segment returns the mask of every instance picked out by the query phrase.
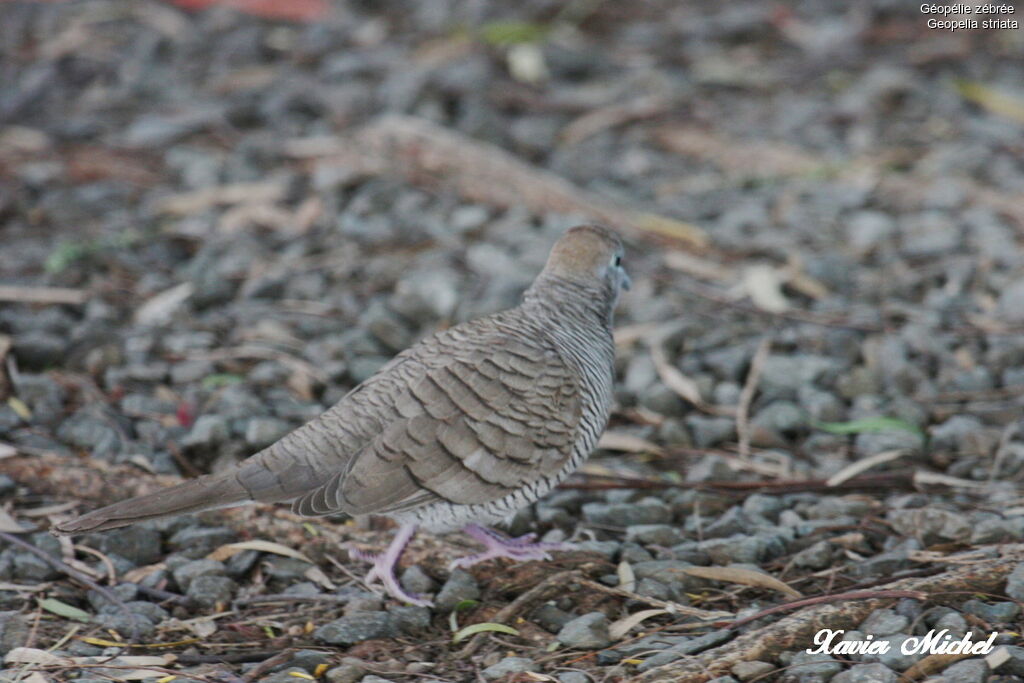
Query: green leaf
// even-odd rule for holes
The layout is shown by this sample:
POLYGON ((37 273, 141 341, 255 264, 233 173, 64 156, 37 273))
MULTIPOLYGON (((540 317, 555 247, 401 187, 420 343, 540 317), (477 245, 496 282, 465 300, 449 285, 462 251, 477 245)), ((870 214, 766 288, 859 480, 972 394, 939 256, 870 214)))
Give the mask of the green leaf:
POLYGON ((451 631, 456 632, 458 629, 457 613, 473 607, 479 604, 478 600, 466 599, 455 604, 449 616, 449 623, 451 631))
POLYGON ((81 243, 61 242, 47 257, 44 264, 44 267, 47 273, 54 274, 59 273, 66 269, 70 264, 84 257, 89 250, 81 243))
POLYGON ((512 635, 519 635, 519 631, 511 627, 502 624, 491 622, 484 622, 467 626, 454 634, 452 641, 454 645, 468 637, 479 633, 488 632, 497 632, 512 635))
POLYGON ((913 424, 901 419, 888 417, 870 417, 846 422, 816 422, 813 426, 820 430, 839 435, 893 431, 906 431, 922 437, 924 436, 922 430, 913 424))
POLYGON ((203 388, 208 389, 215 389, 234 384, 244 381, 244 377, 240 375, 229 373, 214 373, 203 378, 202 383, 203 388))
POLYGON ((47 598, 39 601, 39 606, 43 609, 59 616, 69 619, 85 622, 89 622, 92 618, 90 614, 80 609, 53 598, 47 598))
POLYGON ((486 43, 496 46, 505 46, 521 44, 539 43, 545 39, 550 29, 547 25, 509 20, 510 21, 494 21, 484 24, 480 30, 481 37, 486 43))

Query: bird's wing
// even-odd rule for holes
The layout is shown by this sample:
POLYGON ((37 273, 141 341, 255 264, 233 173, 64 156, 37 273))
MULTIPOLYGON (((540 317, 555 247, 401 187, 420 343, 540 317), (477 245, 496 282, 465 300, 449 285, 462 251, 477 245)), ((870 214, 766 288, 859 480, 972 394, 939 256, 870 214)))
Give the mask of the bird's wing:
POLYGON ((392 416, 377 435, 351 459, 348 467, 295 502, 294 509, 301 514, 312 515, 343 511, 355 515, 393 512, 438 501, 474 505, 494 501, 543 478, 556 476, 570 458, 581 418, 582 406, 578 380, 555 349, 539 339, 521 340, 496 334, 467 352, 455 354, 446 362, 430 367, 393 396, 392 416))

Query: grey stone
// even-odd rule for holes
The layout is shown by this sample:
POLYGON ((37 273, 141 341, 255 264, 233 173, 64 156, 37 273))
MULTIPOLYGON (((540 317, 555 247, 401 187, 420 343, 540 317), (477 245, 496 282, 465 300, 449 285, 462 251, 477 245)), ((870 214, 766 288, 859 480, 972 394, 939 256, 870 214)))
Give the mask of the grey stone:
POLYGON ((169 539, 168 544, 171 550, 191 559, 196 559, 204 557, 217 548, 228 543, 234 542, 237 538, 237 534, 233 530, 223 527, 211 527, 187 526, 176 533, 169 539))
POLYGON ((890 609, 876 609, 860 624, 859 629, 865 633, 877 637, 891 635, 900 632, 908 626, 911 621, 906 617, 901 615, 890 609))
POLYGON ((739 506, 733 506, 708 524, 704 526, 702 534, 704 538, 712 539, 730 536, 741 533, 751 533, 758 529, 757 523, 739 506))
POLYGON ((431 624, 431 613, 428 607, 420 606, 406 606, 389 606, 387 611, 391 616, 395 627, 401 632, 415 635, 423 632, 430 628, 431 624))
POLYGON ((289 663, 289 665, 284 669, 258 679, 260 683, 292 683, 302 679, 292 675, 292 673, 309 675, 308 670, 303 667, 298 666, 293 663, 289 663))
POLYGON ((344 612, 345 616, 350 616, 364 612, 377 612, 382 610, 384 606, 382 598, 376 594, 364 591, 360 591, 351 597, 345 605, 344 612))
MULTIPOLYGON (((903 654, 901 649, 902 643, 911 636, 904 634, 892 634, 892 635, 876 638, 874 642, 889 642, 888 651, 884 653, 863 655, 862 659, 867 662, 878 662, 898 672, 904 671, 928 654, 920 652, 912 654, 903 654)), ((850 631, 845 636, 850 637, 850 631)))
POLYGON ((230 431, 227 420, 224 416, 217 414, 215 415, 202 415, 197 418, 189 431, 181 441, 182 446, 186 448, 210 449, 227 441, 230 435, 230 431))
POLYGON ((1024 530, 1017 519, 1008 519, 999 517, 995 515, 991 515, 973 522, 970 540, 970 545, 978 545, 1008 542, 1019 540, 1024 536, 1024 530))
POLYGON ((415 594, 424 594, 433 592, 437 586, 436 582, 428 575, 427 575, 419 565, 411 565, 402 574, 400 578, 401 585, 405 590, 415 594))
POLYGON ((115 554, 127 560, 137 566, 155 563, 163 556, 160 532, 139 524, 128 527, 112 530, 97 534, 90 534, 85 540, 87 544, 107 554, 115 554))
POLYGON ((292 425, 282 419, 263 417, 257 417, 249 420, 245 430, 245 441, 247 445, 255 449, 261 449, 275 442, 292 430, 292 425))
POLYGON ((685 418, 685 423, 692 435, 694 444, 698 447, 703 448, 711 447, 728 440, 735 438, 735 421, 727 418, 705 416, 701 415, 690 415, 685 418))
POLYGON ((584 518, 588 523, 617 527, 625 527, 646 524, 662 524, 671 521, 672 517, 671 509, 661 500, 653 498, 646 498, 635 503, 588 503, 583 505, 582 510, 584 518))
POLYGON ((450 610, 463 600, 477 600, 481 594, 479 587, 474 577, 464 570, 457 569, 452 572, 436 597, 435 602, 438 609, 450 610))
POLYGON ((58 438, 74 447, 89 451, 95 457, 107 459, 120 452, 122 444, 120 436, 117 430, 105 421, 92 417, 90 408, 83 408, 61 423, 57 431, 58 438))
POLYGON ((885 517, 899 534, 920 539, 926 545, 951 541, 965 541, 969 539, 972 531, 968 518, 964 514, 930 506, 914 509, 904 509, 890 510, 885 517))
POLYGON ((181 591, 187 591, 193 580, 201 576, 222 576, 226 574, 226 566, 222 562, 205 558, 188 562, 174 569, 172 574, 181 591))
POLYGON ((1024 322, 1024 279, 1018 279, 1002 289, 998 303, 1000 318, 1008 323, 1017 323, 1024 322))
POLYGON ((373 674, 371 674, 366 676, 361 679, 360 683, 396 683, 391 679, 387 679, 380 676, 373 674))
POLYGON ((671 546, 683 540, 679 528, 665 524, 641 524, 626 527, 626 539, 634 542, 651 545, 671 546))
POLYGON ((949 666, 941 672, 940 680, 944 683, 983 683, 988 679, 989 669, 984 659, 967 659, 955 663, 949 666))
POLYGON ((324 679, 330 683, 355 683, 364 677, 367 669, 365 662, 355 657, 343 657, 338 665, 328 670, 324 673, 324 679))
MULTIPOLYGON (((136 586, 126 583, 113 586, 107 587, 107 591, 118 598, 124 603, 135 600, 138 595, 138 590, 136 586)), ((98 611, 102 611, 106 608, 112 607, 119 608, 119 605, 98 591, 91 590, 86 593, 86 597, 92 607, 98 611)))
POLYGON ((992 624, 1006 624, 1012 622, 1020 613, 1020 608, 1015 602, 998 602, 989 604, 975 599, 971 599, 964 602, 961 607, 962 611, 976 616, 992 624))
POLYGON ((397 629, 393 618, 390 614, 382 612, 366 612, 350 616, 346 616, 328 623, 315 630, 314 636, 318 639, 329 644, 347 646, 370 639, 393 637, 397 635, 397 629))
POLYGON ((1024 647, 1008 645, 1000 646, 1005 652, 1011 658, 995 670, 995 674, 1002 675, 1024 676, 1024 647))
POLYGON ((818 570, 830 566, 832 559, 832 547, 830 543, 826 541, 819 541, 797 553, 793 556, 792 561, 796 567, 818 570))
POLYGON ((273 578, 281 581, 288 582, 304 579, 307 573, 312 566, 310 563, 294 558, 275 556, 267 556, 262 563, 266 568, 268 574, 273 578))
POLYGON ((14 648, 23 646, 27 640, 28 634, 28 624, 24 617, 17 611, 2 611, 0 614, 0 658, 14 648))
POLYGON ((645 659, 643 663, 638 666, 638 671, 643 672, 667 664, 689 655, 695 654, 716 646, 728 640, 733 637, 731 632, 726 630, 717 630, 689 640, 645 659))
POLYGON ((896 232, 896 225, 894 220, 887 214, 880 211, 858 211, 849 218, 846 226, 849 245, 859 254, 866 254, 876 250, 892 240, 896 232))
POLYGON ((495 664, 484 669, 481 674, 486 680, 495 680, 510 674, 537 670, 537 665, 530 658, 514 657, 506 657, 495 664))
POLYGON ((951 610, 949 613, 944 615, 934 622, 934 629, 939 630, 947 629, 952 635, 961 636, 966 633, 968 626, 966 619, 960 613, 951 610))
POLYGON ((413 272, 399 281, 389 301, 391 308, 405 317, 422 324, 451 317, 459 300, 457 275, 451 270, 446 268, 430 268, 413 272))
POLYGON ((639 401, 641 406, 660 415, 668 417, 681 417, 688 412, 685 404, 679 396, 673 390, 662 384, 657 383, 642 392, 639 396, 639 401))
POLYGON ((882 664, 878 663, 869 663, 867 664, 858 664, 836 675, 831 679, 831 683, 897 683, 899 675, 882 664))
POLYGON ((600 612, 592 612, 573 619, 564 625, 557 635, 557 639, 566 646, 581 649, 599 649, 607 647, 612 642, 608 631, 609 623, 606 616, 600 612))
POLYGON ((94 622, 105 629, 111 629, 127 637, 134 631, 137 637, 144 637, 150 635, 155 630, 154 625, 150 620, 141 614, 116 610, 116 611, 100 613, 94 617, 94 622))
POLYGON ((229 576, 203 575, 194 578, 190 583, 186 595, 199 606, 208 608, 213 607, 220 603, 226 603, 230 602, 238 586, 229 576))
POLYGON ((750 424, 782 434, 796 430, 806 425, 806 418, 801 408, 791 401, 783 400, 777 400, 766 405, 754 415, 750 424))
POLYGON ((532 619, 543 628, 551 632, 557 632, 567 623, 573 619, 572 615, 560 609, 552 603, 548 602, 537 608, 532 615, 532 619))
POLYGON ((725 538, 711 539, 698 543, 697 548, 708 555, 714 564, 725 565, 731 563, 741 563, 756 564, 773 559, 786 553, 786 543, 781 533, 758 533, 753 535, 739 534, 725 538))
POLYGON ((584 673, 577 671, 560 672, 557 676, 559 683, 591 683, 591 679, 584 673))
MULTIPOLYGON (((169 618, 169 612, 158 604, 142 600, 133 600, 124 603, 125 608, 131 612, 142 616, 155 625, 160 623, 169 618)), ((100 609, 102 613, 113 613, 122 609, 119 605, 109 604, 100 609)))
POLYGON ((845 411, 842 403, 836 395, 830 392, 821 390, 809 385, 801 385, 798 390, 798 400, 806 416, 815 421, 822 422, 829 422, 842 421, 845 416, 845 411))
POLYGON ((810 683, 827 681, 842 670, 842 664, 828 655, 821 653, 809 653, 802 649, 794 655, 786 671, 787 676, 795 676, 803 683, 810 683))
POLYGON ((68 335, 61 335, 39 330, 34 330, 18 334, 13 337, 11 349, 20 366, 25 369, 41 371, 53 367, 62 365, 65 360, 70 341, 68 335))
POLYGON ((1006 595, 1017 600, 1024 600, 1024 563, 1019 563, 1008 576, 1006 586, 1006 595))
POLYGON ((828 373, 835 371, 836 365, 832 359, 822 356, 807 354, 797 354, 791 355, 769 354, 762 367, 761 384, 762 395, 768 400, 780 398, 791 399, 796 398, 799 388, 803 385, 810 385, 816 383, 828 373))
POLYGON ((732 667, 731 672, 739 681, 746 681, 763 677, 775 670, 776 666, 767 662, 754 660, 752 661, 743 661, 738 663, 732 667))
POLYGON ((761 517, 767 520, 777 520, 780 512, 784 509, 785 505, 780 497, 755 493, 744 500, 742 507, 743 511, 750 515, 761 517))

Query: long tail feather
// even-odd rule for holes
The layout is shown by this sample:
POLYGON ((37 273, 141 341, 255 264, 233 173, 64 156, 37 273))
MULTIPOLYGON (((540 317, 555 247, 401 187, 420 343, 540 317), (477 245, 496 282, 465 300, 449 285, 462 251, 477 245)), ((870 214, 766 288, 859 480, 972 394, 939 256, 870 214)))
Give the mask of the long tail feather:
POLYGON ((60 535, 75 534, 112 529, 129 525, 141 521, 236 505, 250 500, 249 492, 238 482, 237 471, 233 470, 224 473, 204 476, 157 492, 125 500, 99 509, 54 527, 54 531, 60 535))

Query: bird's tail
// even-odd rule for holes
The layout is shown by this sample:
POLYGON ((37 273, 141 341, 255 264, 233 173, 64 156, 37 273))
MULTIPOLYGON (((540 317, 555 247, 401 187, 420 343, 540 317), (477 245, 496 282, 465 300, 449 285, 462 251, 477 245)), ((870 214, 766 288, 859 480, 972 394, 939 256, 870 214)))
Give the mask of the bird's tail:
POLYGON ((116 503, 56 526, 53 531, 60 535, 83 533, 118 528, 142 521, 237 505, 250 501, 267 502, 291 501, 322 485, 344 461, 340 454, 330 459, 332 443, 323 436, 325 430, 313 421, 267 448, 223 472, 203 476, 169 488, 116 503), (312 462, 306 454, 312 450, 319 454, 321 460, 312 462))
POLYGON ((156 492, 131 498, 96 510, 74 519, 57 525, 53 530, 60 536, 112 529, 129 525, 137 522, 241 504, 252 499, 249 494, 237 479, 237 470, 233 468, 227 472, 203 476, 156 492))

